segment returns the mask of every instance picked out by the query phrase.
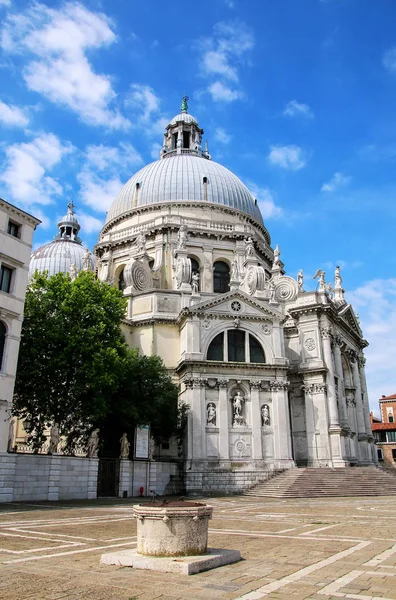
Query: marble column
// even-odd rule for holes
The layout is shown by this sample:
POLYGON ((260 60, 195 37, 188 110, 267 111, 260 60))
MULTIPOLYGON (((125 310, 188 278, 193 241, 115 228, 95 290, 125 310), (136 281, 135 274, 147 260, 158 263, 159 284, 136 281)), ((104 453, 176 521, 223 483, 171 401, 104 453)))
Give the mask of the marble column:
POLYGON ((218 405, 219 409, 219 455, 221 460, 229 460, 229 430, 230 424, 229 413, 228 388, 228 379, 218 379, 219 391, 219 401, 218 405))
POLYGON ((202 429, 205 431, 204 423, 202 418, 201 380, 198 378, 190 378, 185 381, 187 387, 186 394, 186 402, 190 407, 190 412, 188 424, 188 459, 193 460, 199 460, 203 458, 202 429))
POLYGON ((274 426, 274 463, 277 468, 291 468, 294 464, 292 453, 291 432, 287 389, 289 384, 285 381, 274 381, 270 383, 272 394, 273 428, 274 426))
POLYGON ((359 460, 363 463, 368 463, 368 457, 367 438, 366 427, 364 417, 364 412, 360 379, 359 367, 358 366, 357 357, 355 353, 350 353, 353 381, 355 388, 355 397, 356 409, 358 442, 359 452, 359 460))
POLYGON ((330 446, 332 463, 333 467, 345 467, 346 463, 343 457, 341 437, 341 430, 338 411, 332 352, 331 343, 331 330, 325 323, 321 328, 321 332, 323 352, 324 361, 327 368, 327 402, 329 414, 329 424, 330 446))
POLYGON ((334 351, 335 367, 336 373, 338 380, 338 394, 340 414, 340 418, 342 427, 349 429, 348 420, 348 416, 346 402, 343 371, 342 365, 341 352, 340 344, 342 343, 341 338, 335 336, 334 341, 334 351))
POLYGON ((262 442, 261 419, 260 394, 261 381, 251 381, 250 384, 251 408, 251 417, 252 439, 252 458, 261 460, 263 457, 262 442))
POLYGON ((373 437, 371 424, 370 417, 370 411, 366 380, 365 371, 365 366, 366 360, 363 354, 359 355, 358 362, 362 394, 363 405, 366 433, 368 437, 368 459, 372 459, 373 462, 378 462, 377 452, 375 447, 373 443, 373 437))

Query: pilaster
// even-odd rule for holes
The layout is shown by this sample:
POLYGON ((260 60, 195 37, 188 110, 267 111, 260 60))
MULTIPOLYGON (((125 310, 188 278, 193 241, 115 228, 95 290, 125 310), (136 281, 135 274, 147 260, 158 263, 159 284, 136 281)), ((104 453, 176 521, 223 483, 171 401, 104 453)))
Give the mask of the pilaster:
POLYGON ((252 458, 261 460, 263 457, 262 443, 261 422, 260 395, 259 390, 261 386, 261 381, 250 381, 251 415, 252 441, 252 458))
POLYGON ((218 379, 219 391, 219 455, 221 460, 229 460, 229 416, 228 412, 229 408, 227 391, 228 387, 228 379, 218 379))
POLYGON ((272 403, 274 434, 274 461, 276 468, 289 468, 295 465, 292 454, 291 432, 287 389, 288 391, 288 382, 284 381, 275 381, 270 383, 272 395, 272 403))

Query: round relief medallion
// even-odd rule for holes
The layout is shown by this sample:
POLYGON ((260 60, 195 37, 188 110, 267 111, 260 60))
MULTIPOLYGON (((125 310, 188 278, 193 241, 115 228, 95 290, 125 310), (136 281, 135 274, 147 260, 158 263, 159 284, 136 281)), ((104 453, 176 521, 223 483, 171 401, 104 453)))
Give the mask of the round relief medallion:
POLYGON ((207 330, 208 329, 211 327, 211 321, 208 319, 204 319, 202 322, 202 327, 207 330))
POLYGON ((242 306, 240 302, 235 300, 236 301, 231 302, 231 310, 235 312, 240 312, 242 308, 242 306))
POLYGON ((238 452, 242 452, 245 449, 246 445, 244 441, 240 439, 241 440, 237 440, 235 444, 235 447, 238 452))
POLYGON ((311 351, 315 349, 316 348, 316 344, 314 339, 312 338, 307 338, 305 341, 304 345, 307 350, 311 351))
POLYGON ((272 330, 270 325, 268 324, 263 324, 262 327, 263 333, 266 335, 270 335, 272 330))

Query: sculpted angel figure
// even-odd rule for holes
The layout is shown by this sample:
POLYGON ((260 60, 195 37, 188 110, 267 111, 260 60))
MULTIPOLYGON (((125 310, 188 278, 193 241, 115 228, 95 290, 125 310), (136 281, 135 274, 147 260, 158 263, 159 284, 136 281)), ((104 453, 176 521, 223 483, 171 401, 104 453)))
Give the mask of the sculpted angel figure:
POLYGON ((90 271, 92 267, 91 258, 91 254, 88 248, 86 248, 84 252, 82 260, 83 266, 83 270, 88 271, 90 271))
POLYGON ((216 407, 214 403, 210 401, 207 406, 207 425, 216 426, 216 407))
POLYGON ((234 259, 231 264, 231 281, 237 281, 239 280, 239 276, 238 263, 236 259, 234 259))
POLYGON ((124 433, 120 439, 120 458, 124 459, 128 459, 129 457, 130 444, 128 440, 127 433, 124 433))
POLYGON ((199 278, 199 273, 196 272, 192 274, 192 292, 194 293, 198 293, 199 291, 199 282, 200 276, 199 278))
POLYGON ((274 268, 280 265, 280 249, 278 244, 277 244, 274 250, 274 255, 273 268, 274 268))
POLYGON ((245 256, 246 258, 253 257, 255 256, 255 252, 254 243, 252 237, 248 237, 246 241, 245 242, 246 246, 245 251, 245 256))
POLYGON ((297 281, 299 289, 299 291, 302 291, 303 285, 304 276, 303 275, 303 271, 301 268, 297 276, 297 281))
POLYGON ((334 289, 341 289, 342 287, 342 278, 340 272, 340 266, 336 266, 335 270, 334 283, 334 289))
POLYGON ((138 250, 139 253, 142 253, 146 251, 146 237, 144 233, 140 233, 137 238, 136 243, 138 250))
POLYGON ((179 230, 178 235, 178 245, 176 249, 181 250, 185 249, 186 243, 188 239, 186 226, 182 225, 179 230))
POLYGON ((264 404, 261 409, 261 414, 262 426, 269 426, 270 424, 270 417, 269 406, 266 404, 264 404))

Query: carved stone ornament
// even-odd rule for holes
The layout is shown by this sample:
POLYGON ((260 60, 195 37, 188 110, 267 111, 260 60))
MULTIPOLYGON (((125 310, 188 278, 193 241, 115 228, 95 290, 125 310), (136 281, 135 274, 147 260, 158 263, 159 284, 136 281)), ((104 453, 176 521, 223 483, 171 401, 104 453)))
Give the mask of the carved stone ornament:
POLYGON ((235 312, 239 312, 242 310, 242 306, 240 302, 236 300, 235 300, 231 302, 230 306, 232 311, 235 312))
POLYGON ((253 389, 260 389, 261 387, 261 380, 257 380, 259 381, 250 381, 250 387, 253 389))
POLYGON ((331 339, 332 333, 331 328, 329 327, 321 327, 320 331, 323 339, 331 339))
POLYGON ((197 388, 205 386, 206 380, 195 377, 184 378, 184 382, 187 388, 197 388))
POLYGON ((314 338, 310 337, 306 339, 304 343, 304 347, 309 351, 311 351, 315 350, 316 346, 316 342, 315 342, 314 338))
POLYGON ((124 269, 124 280, 127 287, 131 287, 137 291, 144 291, 149 289, 153 287, 151 271, 148 265, 144 263, 137 260, 133 260, 128 262, 124 269))
POLYGON ((262 426, 270 426, 270 410, 268 404, 264 404, 261 408, 261 422, 262 426))
POLYGON ((262 325, 262 329, 264 334, 266 335, 270 335, 272 332, 272 326, 266 323, 262 325))
POLYGON ((192 270, 191 261, 188 257, 184 256, 178 256, 176 264, 176 280, 177 288, 179 288, 184 284, 190 284, 192 274, 192 270))
POLYGON ((263 267, 258 265, 250 265, 247 270, 245 276, 246 290, 248 294, 253 295, 258 291, 264 291, 265 287, 265 271, 263 267))
POLYGON ((305 384, 301 386, 301 388, 307 396, 308 395, 325 393, 327 390, 327 385, 324 383, 311 383, 309 384, 305 384))
POLYGON ((286 390, 289 388, 289 384, 290 385, 288 381, 274 380, 276 381, 270 381, 268 384, 269 389, 272 391, 279 391, 286 390))
POLYGON ((226 388, 228 385, 229 380, 224 378, 220 379, 218 379, 218 384, 220 388, 226 388))
POLYGON ((216 406, 213 402, 209 402, 207 405, 207 411, 206 409, 207 417, 206 422, 207 426, 210 426, 215 427, 216 425, 216 419, 217 415, 216 406))
POLYGON ((346 403, 347 407, 354 407, 356 406, 356 402, 354 397, 352 394, 348 394, 347 396, 346 394, 346 403))
POLYGON ((206 318, 207 319, 203 319, 202 324, 202 328, 206 330, 209 330, 212 324, 210 320, 206 318))
POLYGON ((297 297, 298 291, 298 285, 296 281, 292 278, 288 276, 281 276, 275 284, 275 299, 278 301, 293 301, 297 297))

